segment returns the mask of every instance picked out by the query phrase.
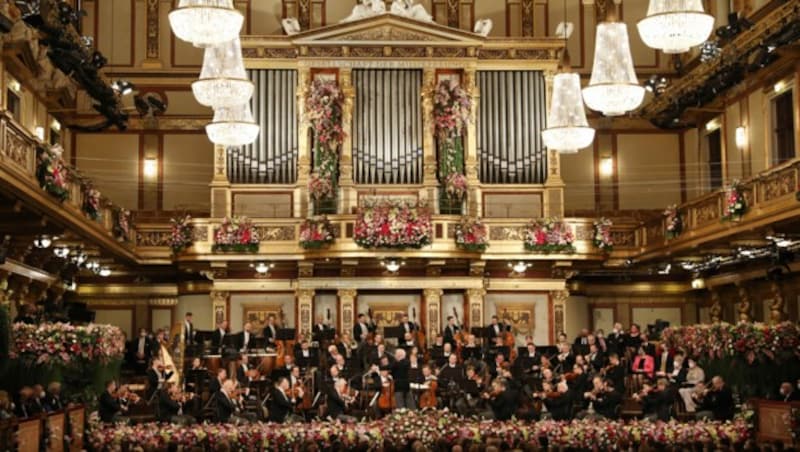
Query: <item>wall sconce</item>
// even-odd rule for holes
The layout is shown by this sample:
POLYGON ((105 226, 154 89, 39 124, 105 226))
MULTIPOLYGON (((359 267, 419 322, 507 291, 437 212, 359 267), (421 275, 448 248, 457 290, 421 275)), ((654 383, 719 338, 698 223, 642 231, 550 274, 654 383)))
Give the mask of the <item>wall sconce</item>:
POLYGON ((714 119, 705 124, 705 129, 707 132, 711 132, 720 128, 720 123, 719 119, 714 119))
POLYGON ((143 165, 143 175, 147 178, 151 179, 155 178, 158 174, 158 160, 155 158, 145 158, 143 165))
POLYGON ((614 161, 612 157, 602 157, 599 162, 599 172, 601 176, 608 177, 614 174, 614 161))
POLYGON ((696 290, 705 288, 706 287, 705 282, 705 280, 701 278, 693 278, 691 282, 691 287, 696 290))
POLYGON ((740 126, 735 129, 735 143, 738 148, 742 149, 746 146, 747 142, 747 132, 745 126, 740 126))
POLYGON ((11 79, 8 81, 8 85, 9 89, 10 89, 16 93, 18 93, 21 91, 21 87, 20 83, 16 80, 15 79, 11 79))
POLYGON ((45 131, 44 127, 40 126, 36 126, 34 130, 35 135, 40 141, 44 141, 45 137, 45 131))
POLYGON ((56 132, 60 132, 61 128, 61 125, 59 121, 54 119, 51 123, 50 127, 51 129, 52 130, 56 132))

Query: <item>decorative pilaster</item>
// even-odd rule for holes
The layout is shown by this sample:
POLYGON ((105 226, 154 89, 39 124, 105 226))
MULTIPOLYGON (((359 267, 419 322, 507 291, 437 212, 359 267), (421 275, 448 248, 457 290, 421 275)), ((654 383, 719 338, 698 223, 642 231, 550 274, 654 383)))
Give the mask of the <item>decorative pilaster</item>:
POLYGON ((229 292, 221 291, 212 291, 210 295, 212 302, 212 310, 213 314, 211 322, 210 329, 215 329, 217 324, 228 319, 228 314, 229 292))
POLYGON ((146 0, 146 58, 142 63, 142 68, 155 69, 161 68, 162 64, 159 58, 159 45, 160 37, 159 32, 160 4, 162 0, 146 0))
POLYGON ((308 195, 308 184, 312 170, 311 165, 311 159, 310 138, 308 132, 310 125, 305 113, 305 98, 310 87, 310 68, 302 66, 298 68, 298 87, 296 97, 296 106, 299 120, 298 137, 298 168, 294 211, 296 216, 303 218, 307 216, 309 212, 308 195))
POLYGON ((343 332, 351 332, 354 326, 356 313, 355 300, 357 293, 356 289, 340 289, 337 293, 341 314, 339 318, 339 330, 340 334, 343 332))
POLYGON ((784 318, 784 306, 785 304, 779 281, 773 281, 771 284, 771 291, 774 299, 770 305, 770 324, 776 324, 782 322, 784 318))
POLYGON ((443 293, 443 289, 424 289, 424 308, 426 312, 427 322, 427 338, 435 338, 435 336, 441 332, 441 297, 443 293))
POLYGON ((300 335, 304 337, 311 334, 313 323, 313 302, 315 294, 315 289, 299 289, 296 293, 298 308, 298 318, 296 321, 296 327, 300 334, 300 335))
POLYGON ((472 327, 476 327, 484 325, 484 298, 486 294, 486 290, 482 288, 472 288, 466 290, 467 302, 468 300, 470 325, 472 327))
POLYGON ((214 144, 214 169, 213 178, 210 185, 211 199, 211 216, 214 218, 220 218, 231 215, 231 211, 230 182, 227 176, 227 148, 222 145, 214 144))
MULTIPOLYGON (((564 187, 565 185, 560 173, 560 154, 555 150, 548 149, 547 154, 547 163, 548 175, 545 184, 545 193, 543 205, 544 217, 563 217, 564 193, 564 187)), ((546 111, 550 110, 553 86, 553 81, 556 74, 554 70, 545 71, 546 91, 546 111)))
POLYGON ((752 318, 751 313, 751 303, 749 294, 747 289, 743 283, 737 283, 737 285, 739 300, 738 312, 739 322, 750 322, 752 318))
POLYGON ((552 328, 555 336, 565 331, 566 326, 565 323, 565 304, 570 295, 569 290, 560 290, 558 291, 551 291, 550 296, 553 302, 553 323, 552 328))
POLYGON ((344 138, 340 154, 339 167, 339 182, 340 192, 338 213, 350 213, 353 207, 357 207, 357 195, 353 175, 352 140, 352 123, 353 109, 355 97, 355 89, 352 83, 352 68, 341 68, 339 71, 339 85, 343 95, 344 99, 342 115, 342 126, 344 133, 344 138))
POLYGON ((475 68, 466 68, 463 74, 464 88, 473 100, 473 106, 467 126, 466 131, 466 140, 464 148, 465 154, 465 172, 469 189, 467 212, 469 215, 478 217, 482 210, 482 191, 480 185, 478 170, 479 162, 477 148, 477 139, 476 112, 479 107, 480 93, 477 82, 477 72, 475 68))
POLYGON ((521 13, 522 11, 521 24, 522 36, 526 37, 530 37, 534 36, 534 0, 521 0, 521 13))
POLYGON ((10 303, 10 298, 11 292, 9 289, 9 283, 8 279, 9 277, 9 273, 5 271, 0 271, 0 306, 8 306, 10 303))
POLYGON ((711 300, 712 304, 709 310, 710 321, 713 323, 720 323, 722 316, 722 308, 720 300, 719 293, 716 289, 711 289, 711 300))
POLYGON ((423 73, 422 100, 423 132, 423 184, 427 193, 425 197, 431 205, 438 205, 438 190, 435 131, 435 127, 433 115, 434 101, 434 95, 436 87, 436 74, 434 68, 424 68, 423 73))

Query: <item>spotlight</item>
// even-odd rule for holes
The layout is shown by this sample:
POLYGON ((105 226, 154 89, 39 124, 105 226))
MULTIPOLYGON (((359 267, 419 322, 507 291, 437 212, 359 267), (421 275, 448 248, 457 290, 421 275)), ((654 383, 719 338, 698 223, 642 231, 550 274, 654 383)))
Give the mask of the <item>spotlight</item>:
POLYGON ((74 291, 77 289, 77 285, 75 281, 71 279, 65 279, 63 282, 65 290, 70 291, 74 291))
POLYGON ((108 267, 102 267, 101 269, 100 267, 98 274, 102 277, 107 277, 111 275, 111 269, 108 267))
POLYGON ((706 41, 701 45, 700 50, 700 59, 702 63, 707 63, 715 59, 720 56, 721 50, 717 41, 706 41))
POLYGON ((691 284, 692 289, 701 289, 705 288, 705 280, 699 277, 697 277, 692 279, 691 284))
POLYGON ((274 268, 274 264, 268 264, 264 262, 259 262, 255 264, 250 264, 250 267, 255 269, 255 270, 258 274, 263 275, 267 274, 271 268, 274 268))
POLYGON ((381 265, 386 268, 386 270, 392 273, 398 272, 401 267, 405 265, 405 262, 397 259, 391 258, 381 262, 381 265))
POLYGON ((657 97, 664 93, 666 89, 668 84, 668 80, 664 76, 656 75, 652 75, 644 84, 644 88, 648 91, 653 93, 657 97))
POLYGON ((128 95, 133 92, 135 86, 130 82, 126 80, 117 80, 111 83, 111 87, 116 93, 122 96, 128 95))
POLYGON ((69 256, 70 252, 69 248, 65 246, 58 246, 53 249, 53 253, 58 257, 63 259, 69 256))
POLYGON ((671 263, 668 263, 658 270, 658 274, 661 275, 669 275, 671 271, 672 267, 671 263))
POLYGON ((508 267, 512 269, 515 273, 520 274, 524 274, 528 268, 532 266, 533 265, 524 261, 519 261, 514 263, 509 262, 508 267))
POLYGON ((53 239, 53 238, 48 235, 39 235, 39 236, 35 238, 33 243, 36 248, 44 249, 49 248, 52 243, 53 239))
POLYGON ((92 53, 91 64, 97 69, 103 68, 108 62, 107 58, 102 55, 103 54, 96 50, 92 53))

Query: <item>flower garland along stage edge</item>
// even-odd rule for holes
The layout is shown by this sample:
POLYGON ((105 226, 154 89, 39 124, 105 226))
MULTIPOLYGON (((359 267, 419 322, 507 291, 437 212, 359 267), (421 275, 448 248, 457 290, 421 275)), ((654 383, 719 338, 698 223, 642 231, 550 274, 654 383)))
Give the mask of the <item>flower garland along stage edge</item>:
POLYGON ((611 229, 613 222, 607 218, 601 218, 593 222, 593 245, 604 253, 610 253, 613 249, 613 241, 611 237, 611 229))
POLYGON ((573 245, 574 239, 574 235, 569 226, 562 221, 554 218, 547 219, 537 219, 533 220, 525 227, 524 234, 524 246, 527 251, 542 253, 562 253, 567 254, 574 253, 575 249, 573 245))
POLYGON ((724 323, 678 327, 669 327, 663 330, 661 337, 665 344, 670 348, 680 348, 685 350, 690 357, 700 358, 717 359, 739 355, 744 355, 750 351, 759 356, 773 356, 782 352, 794 352, 800 344, 800 326, 790 322, 784 322, 773 325, 769 325, 761 323, 741 323, 735 325, 724 323))
POLYGON ((479 218, 463 217, 459 223, 455 226, 455 241, 458 248, 464 250, 472 252, 483 252, 489 247, 487 226, 479 218))
POLYGON ((247 252, 254 253, 258 251, 260 241, 258 232, 248 217, 235 217, 233 218, 225 217, 219 227, 214 230, 214 243, 212 247, 212 251, 217 252, 247 252))
POLYGON ((437 84, 434 94, 434 107, 433 111, 436 134, 439 148, 439 171, 440 179, 444 184, 444 193, 452 201, 463 201, 467 194, 467 181, 464 175, 464 158, 463 135, 471 115, 473 101, 470 95, 456 83, 444 78, 437 84))
POLYGON ((12 327, 12 340, 13 348, 20 357, 26 357, 32 359, 37 364, 67 367, 80 361, 88 362, 95 361, 102 363, 108 363, 112 361, 122 359, 125 352, 125 338, 123 333, 117 326, 98 324, 90 324, 86 326, 79 326, 63 323, 44 323, 36 325, 32 325, 21 323, 14 323, 12 327))
POLYGON ((314 135, 314 171, 311 176, 308 187, 310 196, 313 200, 318 201, 335 197, 338 175, 338 151, 345 137, 345 133, 342 125, 344 96, 335 80, 314 79, 305 97, 305 109, 306 117, 310 124, 314 135))
POLYGON ((149 424, 104 426, 91 421, 87 439, 98 450, 126 450, 126 446, 142 446, 163 449, 172 446, 188 448, 198 446, 208 450, 227 445, 236 450, 302 450, 311 445, 327 450, 378 449, 386 445, 398 449, 420 444, 429 450, 456 445, 493 445, 502 450, 517 448, 558 448, 567 447, 571 450, 609 450, 634 448, 644 444, 668 444, 686 447, 700 444, 714 446, 740 445, 753 438, 752 428, 743 421, 725 423, 700 421, 691 423, 632 421, 628 423, 604 420, 563 422, 551 421, 530 422, 522 421, 484 421, 459 417, 447 411, 417 411, 398 410, 383 419, 352 424, 324 421, 316 421, 300 424, 268 424, 258 423, 239 426, 228 424, 202 424, 185 427, 172 424, 149 424))
POLYGON ((418 249, 431 244, 432 240, 432 230, 431 211, 424 205, 410 205, 404 202, 385 200, 372 204, 364 205, 358 209, 354 233, 354 240, 356 244, 364 248, 385 248, 402 249, 407 248, 418 249))
POLYGON ((725 189, 725 196, 722 221, 738 221, 744 216, 748 208, 747 203, 738 181, 734 181, 725 189))
POLYGON ((66 201, 70 196, 69 186, 70 174, 69 169, 64 162, 62 157, 63 149, 59 144, 48 148, 39 148, 37 151, 37 161, 36 176, 41 188, 62 202, 66 201))
POLYGON ((169 239, 169 243, 172 251, 176 254, 193 245, 193 238, 194 226, 191 222, 192 218, 188 213, 184 215, 170 220, 171 226, 171 231, 169 239))
POLYGON ((666 208, 663 214, 665 218, 665 238, 668 240, 673 240, 680 236, 683 230, 683 219, 676 205, 672 204, 666 208))
POLYGON ((300 226, 300 246, 305 249, 319 249, 327 246, 333 243, 335 239, 334 235, 333 226, 326 216, 316 216, 305 220, 300 226))

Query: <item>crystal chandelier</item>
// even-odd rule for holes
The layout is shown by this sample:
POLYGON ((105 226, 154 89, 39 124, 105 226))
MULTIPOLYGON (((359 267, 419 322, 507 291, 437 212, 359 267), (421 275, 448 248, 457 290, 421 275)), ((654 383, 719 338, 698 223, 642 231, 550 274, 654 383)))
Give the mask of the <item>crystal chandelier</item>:
POLYGON ((250 144, 257 138, 260 128, 253 119, 249 103, 245 103, 240 105, 231 107, 219 107, 214 110, 214 117, 212 122, 206 126, 206 131, 210 140, 215 144, 227 146, 242 146, 250 144))
POLYGON ((615 21, 614 6, 610 6, 607 20, 597 25, 595 50, 593 68, 589 85, 582 90, 585 103, 593 110, 602 112, 605 116, 618 116, 635 109, 640 105, 644 97, 645 90, 638 83, 634 69, 630 48, 629 39, 626 24, 615 21))
POLYGON ((551 149, 556 149, 561 153, 575 153, 580 149, 587 147, 592 143, 595 135, 595 130, 589 126, 585 114, 581 93, 580 78, 578 74, 570 71, 569 55, 565 45, 562 61, 562 72, 554 77, 550 111, 548 116, 547 127, 542 133, 542 138, 545 146, 551 149))
POLYGON ((646 45, 652 48, 659 49, 668 54, 686 52, 692 47, 700 45, 710 36, 714 25, 714 16, 705 13, 701 0, 650 0, 647 17, 639 21, 637 25, 641 38, 646 45))
POLYGON ((192 90, 196 99, 200 104, 211 107, 229 107, 243 104, 249 101, 254 91, 254 86, 247 76, 242 58, 241 45, 238 37, 230 41, 221 44, 217 46, 207 47, 204 52, 203 64, 199 80, 192 83, 192 90))
POLYGON ((172 30, 179 39, 189 42, 198 47, 206 47, 233 40, 239 35, 243 22, 243 15, 233 7, 233 0, 180 0, 177 8, 170 12, 168 17, 172 30))

